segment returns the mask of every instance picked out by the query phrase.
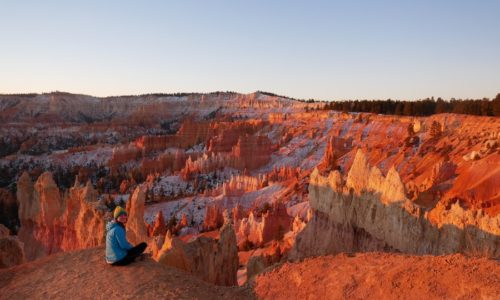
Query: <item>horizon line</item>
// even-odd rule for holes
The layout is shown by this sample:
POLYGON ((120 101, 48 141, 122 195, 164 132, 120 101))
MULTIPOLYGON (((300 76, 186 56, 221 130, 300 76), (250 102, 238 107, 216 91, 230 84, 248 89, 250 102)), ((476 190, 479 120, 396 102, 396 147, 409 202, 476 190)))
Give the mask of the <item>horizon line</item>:
POLYGON ((440 99, 444 101, 461 100, 493 100, 496 96, 500 95, 500 90, 497 94, 490 97, 474 98, 451 97, 446 99, 446 98, 438 96, 430 96, 422 98, 404 99, 391 97, 383 99, 384 98, 348 98, 334 99, 298 98, 261 90, 257 90, 253 92, 245 93, 227 90, 225 91, 219 90, 208 92, 152 92, 132 94, 98 96, 87 93, 71 92, 56 90, 48 92, 27 92, 5 93, 0 92, 0 96, 20 96, 39 95, 62 94, 77 95, 104 99, 109 98, 130 97, 153 96, 178 96, 201 95, 207 95, 220 93, 227 94, 231 94, 248 95, 260 93, 265 95, 288 99, 299 101, 327 102, 346 101, 401 101, 399 102, 408 101, 436 100, 440 99))

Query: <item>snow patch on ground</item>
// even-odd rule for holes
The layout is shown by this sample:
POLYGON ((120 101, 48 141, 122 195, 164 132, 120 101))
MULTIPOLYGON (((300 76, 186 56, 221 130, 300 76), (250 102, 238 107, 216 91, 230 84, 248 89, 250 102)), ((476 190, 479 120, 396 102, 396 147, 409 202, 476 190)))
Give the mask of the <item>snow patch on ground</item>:
POLYGON ((21 154, 16 155, 14 160, 11 156, 0 159, 0 165, 7 165, 12 162, 16 164, 25 164, 35 163, 48 168, 50 166, 58 166, 63 168, 67 168, 75 166, 85 166, 93 164, 100 166, 105 166, 112 156, 112 146, 104 146, 93 150, 70 153, 66 151, 59 151, 49 154, 45 154, 34 156, 33 155, 21 154))

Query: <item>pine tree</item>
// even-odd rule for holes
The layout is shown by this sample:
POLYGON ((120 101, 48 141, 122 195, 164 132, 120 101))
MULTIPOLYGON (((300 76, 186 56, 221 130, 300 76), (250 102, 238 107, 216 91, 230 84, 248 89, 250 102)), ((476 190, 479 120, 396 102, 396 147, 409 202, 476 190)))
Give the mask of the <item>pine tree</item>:
POLYGON ((439 137, 442 133, 442 128, 440 123, 436 121, 433 121, 430 130, 430 136, 433 138, 439 137))
POLYGON ((493 100, 492 103, 492 111, 494 116, 500 116, 500 94, 499 92, 493 100))

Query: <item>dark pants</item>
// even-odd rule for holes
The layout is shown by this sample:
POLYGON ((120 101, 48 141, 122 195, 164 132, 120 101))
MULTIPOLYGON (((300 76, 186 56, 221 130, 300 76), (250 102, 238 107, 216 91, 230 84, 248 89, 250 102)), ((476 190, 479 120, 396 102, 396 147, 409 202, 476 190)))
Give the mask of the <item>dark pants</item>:
POLYGON ((135 258, 139 256, 143 253, 147 246, 148 245, 144 242, 143 242, 130 249, 127 251, 127 255, 122 259, 112 264, 114 266, 123 266, 127 265, 131 263, 135 260, 135 258))

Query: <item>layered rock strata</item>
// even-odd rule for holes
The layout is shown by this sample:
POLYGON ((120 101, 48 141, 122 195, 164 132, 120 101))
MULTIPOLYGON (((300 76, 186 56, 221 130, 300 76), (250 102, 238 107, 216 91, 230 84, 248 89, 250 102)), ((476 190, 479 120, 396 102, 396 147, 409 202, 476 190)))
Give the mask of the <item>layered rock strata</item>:
POLYGON ((313 211, 312 219, 297 237, 295 246, 290 255, 292 259, 314 255, 323 255, 341 252, 364 251, 397 251, 414 254, 437 254, 462 253, 496 258, 500 257, 500 217, 490 217, 481 211, 464 210, 457 202, 448 208, 439 206, 429 212, 407 199, 404 186, 396 170, 392 167, 385 177, 378 168, 369 165, 363 152, 358 150, 351 169, 348 174, 346 184, 338 171, 331 172, 328 177, 321 176, 316 169, 311 175, 309 189, 310 205, 313 211))

